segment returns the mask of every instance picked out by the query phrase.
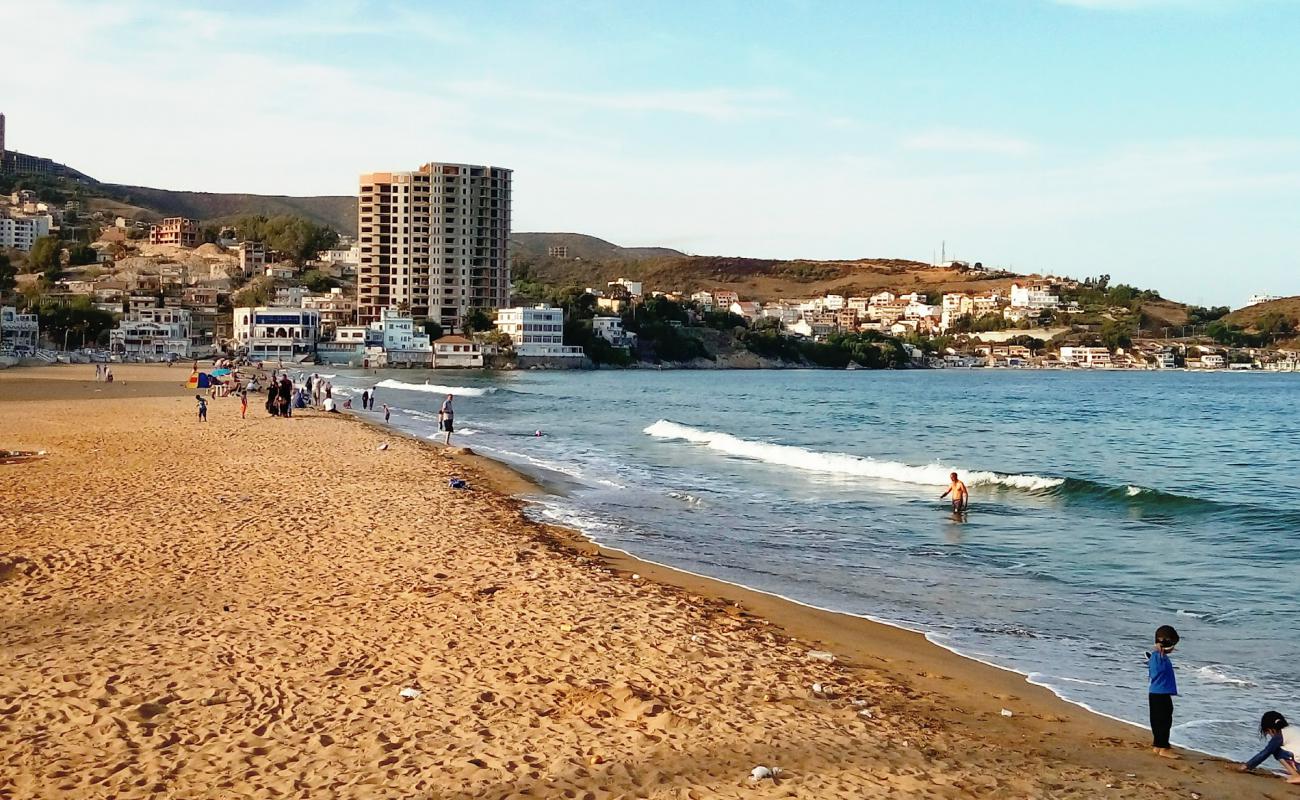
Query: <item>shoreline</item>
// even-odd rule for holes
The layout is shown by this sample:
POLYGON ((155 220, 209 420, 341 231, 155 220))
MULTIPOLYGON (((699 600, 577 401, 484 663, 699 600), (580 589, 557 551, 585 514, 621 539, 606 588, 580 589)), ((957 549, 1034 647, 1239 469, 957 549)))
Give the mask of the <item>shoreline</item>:
MULTIPOLYGON (((362 424, 329 425, 330 415, 309 412, 290 422, 266 418, 260 409, 243 424, 227 420, 232 404, 219 399, 213 406, 214 425, 211 431, 192 427, 189 391, 175 387, 181 374, 135 368, 109 391, 65 367, 50 367, 16 381, 0 376, 0 419, 20 419, 18 427, 7 429, 0 447, 25 450, 50 441, 50 458, 3 469, 42 471, 90 462, 103 469, 101 447, 126 446, 111 439, 99 444, 77 432, 87 425, 81 419, 45 420, 50 415, 89 413, 107 399, 105 427, 124 426, 116 400, 130 401, 120 409, 147 410, 146 420, 162 435, 210 436, 225 431, 222 448, 240 440, 255 449, 254 461, 275 462, 278 446, 291 441, 328 446, 341 471, 392 461, 381 476, 368 474, 396 498, 406 498, 408 482, 418 473, 436 480, 418 489, 421 504, 361 509, 360 521, 387 513, 390 524, 425 515, 442 502, 449 514, 463 505, 471 514, 461 523, 483 533, 453 546, 453 550, 478 549, 480 535, 501 541, 507 554, 534 541, 559 558, 553 568, 540 556, 509 558, 510 565, 491 560, 462 565, 468 579, 481 572, 510 592, 528 590, 527 577, 493 576, 501 570, 517 575, 528 564, 547 565, 547 580, 559 586, 576 581, 584 593, 614 601, 614 606, 572 607, 567 623, 540 621, 541 631, 518 628, 519 620, 507 615, 497 636, 577 636, 564 628, 592 631, 581 638, 588 645, 610 636, 622 636, 637 655, 630 657, 615 650, 604 670, 631 670, 643 687, 668 685, 675 673, 711 675, 702 684, 676 690, 668 707, 685 709, 689 698, 701 698, 693 713, 699 717, 677 740, 687 747, 725 722, 703 723, 717 709, 750 720, 749 742, 769 742, 763 751, 792 773, 793 787, 807 789, 809 797, 868 796, 875 772, 887 776, 892 790, 922 796, 1033 796, 1128 797, 1138 791, 1155 796, 1184 797, 1194 791, 1209 797, 1271 796, 1268 790, 1285 791, 1284 785, 1227 772, 1221 759, 1189 753, 1183 762, 1164 762, 1150 756, 1144 732, 1066 701, 1020 674, 958 654, 916 633, 882 621, 820 609, 771 594, 646 561, 589 540, 579 532, 538 521, 526 513, 527 496, 544 488, 507 464, 478 453, 449 452, 447 448, 353 413, 336 415, 362 424), (470 493, 432 492, 451 462, 472 481, 470 493), (814 677, 844 687, 837 699, 799 700, 814 677), (613 613, 613 620, 637 618, 644 612, 660 622, 636 624, 636 632, 607 632, 612 623, 598 621, 600 613, 613 613), (864 724, 845 701, 854 695, 869 697, 874 716, 864 724), (708 645, 694 645, 695 634, 681 640, 679 620, 688 620, 708 645), (717 694, 752 669, 758 681, 717 694), (406 441, 392 445, 376 463, 374 452, 385 437, 406 441), (835 653, 835 662, 828 665, 807 656, 809 650, 835 653), (666 662, 657 654, 658 642, 678 641, 666 662), (48 410, 27 403, 62 399, 48 410), (730 672, 710 671, 712 662, 721 659, 730 672), (819 746, 805 750, 791 744, 804 739, 819 746), (947 765, 927 771, 925 763, 947 765)), ((691 779, 709 796, 733 796, 730 788, 744 773, 732 758, 710 758, 691 779)), ((666 731, 617 713, 605 719, 602 740, 628 725, 661 738, 666 731)), ((35 586, 10 607, 9 615, 43 615, 44 592, 35 586)), ((323 568, 361 570, 383 568, 341 550, 323 568)), ((428 596, 447 598, 446 612, 458 617, 473 605, 473 590, 428 596)), ((374 541, 380 552, 399 552, 427 546, 417 538, 374 541)), ((562 643, 530 654, 532 672, 546 672, 548 660, 565 651, 562 643)), ((15 640, 6 635, 0 655, 10 660, 21 641, 43 642, 38 628, 15 640)), ((355 607, 365 614, 385 613, 384 605, 407 606, 412 602, 403 595, 355 607)), ((314 493, 297 500, 266 494, 269 518, 276 518, 277 504, 312 500, 314 493)), ((0 744, 17 752, 23 742, 12 738, 19 728, 0 729, 0 744)), ((508 796, 506 792, 464 790, 434 797, 508 796)), ((289 584, 279 590, 275 604, 291 603, 301 589, 289 584)), ((267 605, 255 583, 246 602, 251 609, 267 605)), ((573 784, 596 788, 602 780, 574 772, 573 784)), ((269 582, 294 561, 282 561, 261 572, 269 582)), ((22 497, 20 506, 0 505, 0 511, 54 500, 22 497)), ((344 528, 327 541, 357 545, 344 528)), ((11 531, 9 552, 30 548, 11 531)), ((29 771, 43 765, 38 750, 23 764, 29 771)), ((470 661, 503 657, 496 649, 486 649, 470 661)), ((222 499, 238 504, 237 489, 221 489, 222 499)), ((495 693, 510 693, 518 680, 505 679, 495 693)), ((586 757, 582 772, 595 772, 598 756, 586 757)), ((474 629, 457 626, 461 640, 474 639, 474 629)), ((301 693, 316 691, 309 682, 292 687, 301 693)), ((497 737, 528 736, 500 728, 497 737)), ((38 646, 62 652, 59 640, 38 646)), ((742 761, 759 757, 746 749, 737 756, 742 761)), ((12 662, 17 667, 31 668, 26 656, 12 662)), ((741 782, 736 797, 755 791, 741 782)), ((0 579, 0 591, 21 589, 0 579)), ((465 619, 488 614, 486 605, 465 619)), ((378 537, 383 522, 369 523, 378 537)), ((48 547, 63 548, 72 546, 57 540, 48 547)), ((0 698, 15 689, 0 685, 0 698)), ((646 756, 659 747, 645 742, 646 756)), ((170 488, 150 486, 149 492, 165 492, 170 488)), ((560 600, 548 592, 546 606, 560 600)), ((146 620, 138 633, 151 633, 146 620)), ((218 638, 238 636, 234 629, 218 638)), ((148 514, 148 499, 139 511, 148 514)), ((130 648, 132 641, 112 645, 130 648)))
MULTIPOLYGON (((520 503, 522 515, 534 523, 556 533, 558 540, 577 554, 601 558, 617 572, 644 577, 652 581, 719 600, 740 609, 763 609, 755 613, 787 631, 803 633, 798 639, 824 645, 838 644, 837 657, 848 655, 847 664, 888 663, 892 661, 867 651, 852 639, 883 640, 909 651, 901 663, 958 672, 964 669, 991 671, 991 675, 978 676, 978 683, 999 687, 1000 692, 992 697, 1000 702, 1021 701, 1019 696, 1009 693, 1016 689, 1041 696, 1028 698, 1033 712, 1051 711, 1055 703, 1095 721, 1099 728, 1118 725, 1118 729, 1102 731, 1107 736, 1128 735, 1140 749, 1148 749, 1141 742, 1151 734, 1143 725, 1110 715, 1057 694, 1050 686, 1032 681, 1031 674, 976 657, 932 640, 929 633, 888 619, 823 607, 773 592, 646 559, 623 549, 604 544, 575 528, 537 519, 526 512, 531 495, 552 493, 545 484, 509 462, 457 445, 447 446, 383 422, 359 416, 356 409, 347 410, 352 419, 375 430, 399 436, 486 473, 491 488, 520 503), (834 634, 836 628, 856 629, 847 634, 834 634)), ((1177 747, 1192 761, 1230 766, 1238 763, 1224 756, 1181 746, 1177 747)), ((952 680, 951 674, 938 674, 939 681, 952 680)), ((997 703, 986 705, 990 712, 997 703)), ((924 679, 937 676, 923 673, 924 679)))

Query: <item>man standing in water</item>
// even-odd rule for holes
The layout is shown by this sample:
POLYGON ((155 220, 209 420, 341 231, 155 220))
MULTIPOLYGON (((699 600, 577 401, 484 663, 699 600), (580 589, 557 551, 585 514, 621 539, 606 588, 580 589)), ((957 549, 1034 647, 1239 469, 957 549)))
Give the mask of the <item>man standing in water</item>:
POLYGON ((954 472, 950 474, 950 487, 941 495, 940 499, 947 497, 951 494, 952 508, 954 513, 961 513, 967 510, 969 495, 967 487, 959 478, 957 473, 954 472))
POLYGON ((442 405, 439 412, 439 423, 440 427, 445 433, 445 444, 449 447, 450 441, 450 437, 453 431, 454 424, 453 395, 449 394, 442 405))

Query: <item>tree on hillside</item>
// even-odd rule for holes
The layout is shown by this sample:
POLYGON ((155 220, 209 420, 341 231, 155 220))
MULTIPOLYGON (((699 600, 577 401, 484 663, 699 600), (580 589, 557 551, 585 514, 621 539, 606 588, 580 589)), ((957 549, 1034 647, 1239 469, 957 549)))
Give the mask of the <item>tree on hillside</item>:
POLYGON ((238 219, 234 226, 240 237, 246 240, 264 242, 270 248, 287 256, 299 265, 314 258, 319 251, 334 248, 338 242, 338 234, 331 227, 318 225, 304 218, 291 215, 279 215, 272 217, 261 215, 248 215, 238 219))
POLYGON ((483 309, 475 308, 466 313, 462 321, 461 328, 464 335, 469 336, 476 332, 484 332, 490 330, 494 327, 492 317, 483 309))
POLYGON ((232 299, 232 307, 255 307, 267 305, 270 301, 272 294, 273 281, 265 276, 255 279, 242 289, 235 293, 232 299))
POLYGON ((62 275, 62 244, 56 236, 45 236, 36 240, 31 250, 28 258, 29 266, 32 271, 38 271, 42 273, 44 282, 48 285, 53 285, 62 275))
POLYGON ((1133 324, 1127 319, 1107 319, 1102 325, 1100 332, 1100 337, 1103 345, 1113 352, 1121 348, 1126 349, 1132 347, 1133 324))
POLYGON ((323 293, 339 285, 338 281, 318 270, 308 270, 301 275, 301 284, 312 292, 323 293))
POLYGON ((426 335, 432 340, 437 340, 443 336, 443 330, 441 324, 435 319, 427 318, 421 322, 426 335))
POLYGON ((2 299, 14 290, 16 286, 16 278, 17 270, 7 253, 0 252, 0 299, 2 299))
POLYGON ((87 244, 83 243, 78 243, 71 246, 68 250, 68 266, 83 266, 96 263, 98 259, 97 252, 87 244))

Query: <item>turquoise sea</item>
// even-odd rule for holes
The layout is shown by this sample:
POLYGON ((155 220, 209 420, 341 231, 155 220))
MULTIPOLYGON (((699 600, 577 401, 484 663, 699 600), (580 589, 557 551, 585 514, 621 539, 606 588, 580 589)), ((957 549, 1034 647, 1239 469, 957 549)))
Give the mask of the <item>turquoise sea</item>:
POLYGON ((763 371, 419 372, 339 373, 332 381, 345 393, 376 385, 398 428, 419 436, 436 436, 436 410, 448 389, 456 393, 457 441, 537 475, 557 492, 537 499, 532 512, 640 557, 811 603, 924 631, 932 641, 976 659, 1012 668, 1068 699, 1104 714, 1146 725, 1146 651, 1159 624, 1173 624, 1183 636, 1175 661, 1181 693, 1176 705, 1174 743, 1240 759, 1256 751, 1258 716, 1270 708, 1300 717, 1296 669, 1300 652, 1300 375, 1043 371, 943 370, 894 372, 763 371), (970 512, 957 519, 938 497, 955 468, 973 491, 970 512))

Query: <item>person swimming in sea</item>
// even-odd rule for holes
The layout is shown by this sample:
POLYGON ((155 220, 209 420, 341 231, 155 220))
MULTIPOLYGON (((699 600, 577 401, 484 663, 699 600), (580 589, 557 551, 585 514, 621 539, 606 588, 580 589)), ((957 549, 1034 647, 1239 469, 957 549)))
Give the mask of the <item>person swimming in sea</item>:
POLYGON ((961 513, 967 510, 969 498, 969 492, 965 484, 959 478, 957 472, 950 473, 950 486, 940 497, 941 500, 951 495, 952 508, 954 513, 961 513))

